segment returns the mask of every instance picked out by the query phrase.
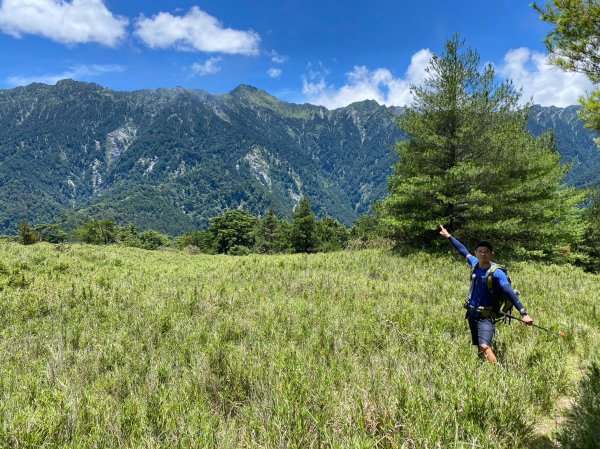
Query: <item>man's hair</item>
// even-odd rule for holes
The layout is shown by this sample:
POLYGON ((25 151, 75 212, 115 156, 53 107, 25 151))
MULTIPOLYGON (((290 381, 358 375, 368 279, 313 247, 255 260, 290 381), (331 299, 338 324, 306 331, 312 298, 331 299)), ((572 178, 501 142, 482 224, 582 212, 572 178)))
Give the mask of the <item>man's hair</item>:
POLYGON ((477 242, 476 249, 477 249, 480 247, 485 247, 489 248, 493 253, 493 248, 491 243, 488 241, 484 240, 477 242))

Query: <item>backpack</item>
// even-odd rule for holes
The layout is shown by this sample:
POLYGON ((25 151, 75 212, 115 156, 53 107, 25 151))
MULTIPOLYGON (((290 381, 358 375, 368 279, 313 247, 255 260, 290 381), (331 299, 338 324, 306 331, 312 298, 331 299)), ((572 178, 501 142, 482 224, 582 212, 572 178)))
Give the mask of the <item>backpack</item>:
MULTIPOLYGON (((478 306, 477 313, 483 318, 493 317, 496 321, 502 321, 510 325, 510 319, 506 315, 511 314, 513 304, 509 297, 501 290, 495 291, 493 283, 493 273, 497 270, 501 270, 505 273, 510 285, 512 283, 506 267, 498 264, 492 263, 486 274, 486 283, 492 297, 492 306, 478 306)), ((474 288, 475 271, 478 267, 477 263, 473 268, 471 274, 472 284, 471 288, 474 288)), ((517 290, 514 290, 517 296, 521 293, 517 290)), ((467 299, 466 308, 469 306, 469 299, 467 299)))

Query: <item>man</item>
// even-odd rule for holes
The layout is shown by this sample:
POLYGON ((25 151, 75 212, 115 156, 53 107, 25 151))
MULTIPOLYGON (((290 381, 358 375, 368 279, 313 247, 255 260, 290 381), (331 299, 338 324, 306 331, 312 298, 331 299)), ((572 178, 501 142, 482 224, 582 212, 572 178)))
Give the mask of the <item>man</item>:
MULTIPOLYGON (((449 239, 450 243, 463 255, 474 270, 472 274, 472 281, 467 303, 467 317, 472 337, 472 344, 478 346, 478 354, 494 364, 497 360, 492 348, 492 341, 495 331, 495 320, 493 316, 485 317, 482 311, 491 309, 494 304, 494 300, 487 284, 488 271, 492 266, 492 260, 495 255, 491 244, 486 241, 479 242, 476 247, 475 256, 471 255, 462 243, 453 237, 444 227, 440 225, 440 235, 449 239)), ((501 290, 508 296, 515 307, 520 312, 524 325, 532 325, 533 321, 512 288, 506 275, 500 268, 492 272, 493 290, 497 292, 501 290)))

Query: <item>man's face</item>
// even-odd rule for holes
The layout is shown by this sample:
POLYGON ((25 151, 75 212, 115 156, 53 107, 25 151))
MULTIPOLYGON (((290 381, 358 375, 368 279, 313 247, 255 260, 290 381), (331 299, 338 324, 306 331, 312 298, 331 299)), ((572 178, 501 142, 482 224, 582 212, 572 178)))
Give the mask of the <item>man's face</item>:
POLYGON ((476 256, 479 262, 482 263, 486 263, 491 261, 495 254, 494 252, 487 247, 483 246, 476 248, 476 256))

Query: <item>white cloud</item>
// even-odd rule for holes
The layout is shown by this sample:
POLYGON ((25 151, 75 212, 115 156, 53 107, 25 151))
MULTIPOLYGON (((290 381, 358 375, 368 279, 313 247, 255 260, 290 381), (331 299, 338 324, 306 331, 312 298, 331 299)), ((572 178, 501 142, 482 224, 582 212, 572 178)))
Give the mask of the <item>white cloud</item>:
POLYGON ((548 106, 552 105, 562 107, 578 103, 578 98, 593 89, 593 85, 584 74, 565 72, 547 62, 547 55, 525 48, 511 50, 505 55, 503 63, 497 67, 499 76, 512 79, 517 88, 523 87, 522 101, 526 103, 532 96, 534 102, 543 106, 548 106))
POLYGON ((0 30, 15 37, 19 38, 24 34, 40 35, 61 43, 72 44, 95 42, 112 47, 116 46, 125 36, 128 23, 126 18, 113 15, 105 6, 102 0, 3 0, 0 6, 0 30))
POLYGON ((282 74, 282 70, 278 68, 269 68, 267 72, 268 76, 272 78, 278 78, 282 74))
POLYGON ((252 30, 242 31, 226 28, 214 17, 194 6, 184 16, 175 16, 165 12, 161 12, 150 18, 141 15, 136 21, 136 29, 135 34, 147 45, 152 48, 173 48, 184 51, 218 52, 229 54, 257 55, 259 50, 260 38, 258 34, 252 30))
POLYGON ((212 57, 202 63, 194 63, 192 66, 192 70, 196 75, 203 76, 214 74, 220 71, 222 69, 217 65, 222 59, 221 57, 212 57))
POLYGON ((288 61, 289 58, 286 56, 278 54, 275 50, 272 50, 269 54, 270 57, 273 62, 278 64, 282 64, 288 61))
POLYGON ((69 79, 86 80, 93 77, 107 73, 121 72, 125 71, 125 67, 118 65, 101 65, 94 64, 90 65, 79 65, 70 67, 68 70, 59 74, 48 74, 28 76, 13 76, 9 77, 4 81, 7 85, 12 87, 17 86, 24 86, 36 82, 47 84, 54 84, 58 81, 64 79, 69 79))
POLYGON ((396 78, 388 68, 380 68, 370 71, 366 66, 355 66, 353 70, 347 74, 347 83, 339 88, 327 84, 325 78, 329 72, 320 65, 316 69, 309 65, 307 74, 303 76, 303 91, 309 102, 331 108, 343 107, 353 102, 371 99, 381 104, 402 106, 411 103, 410 84, 421 84, 426 76, 425 70, 433 54, 428 49, 423 49, 412 56, 411 61, 404 78, 396 78))

